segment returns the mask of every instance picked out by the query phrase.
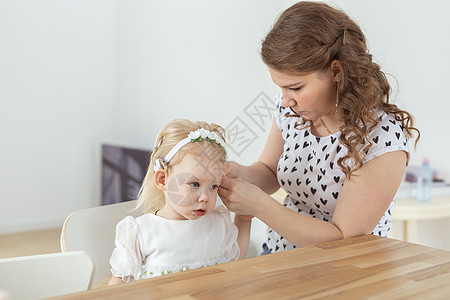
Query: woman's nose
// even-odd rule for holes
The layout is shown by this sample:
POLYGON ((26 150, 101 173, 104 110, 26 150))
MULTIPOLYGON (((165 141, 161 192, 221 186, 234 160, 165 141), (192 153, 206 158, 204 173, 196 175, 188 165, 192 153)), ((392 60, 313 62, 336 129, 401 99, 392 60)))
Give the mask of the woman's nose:
POLYGON ((292 97, 288 91, 282 91, 282 105, 285 107, 292 107, 296 105, 297 104, 296 100, 292 97))

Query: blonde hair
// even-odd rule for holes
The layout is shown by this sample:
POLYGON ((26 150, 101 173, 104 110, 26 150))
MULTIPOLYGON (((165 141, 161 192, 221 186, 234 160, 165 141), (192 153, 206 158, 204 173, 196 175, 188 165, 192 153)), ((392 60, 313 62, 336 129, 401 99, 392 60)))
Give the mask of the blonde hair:
MULTIPOLYGON (((163 191, 157 188, 155 184, 154 177, 155 173, 154 166, 157 159, 162 159, 182 140, 188 137, 189 133, 202 128, 214 132, 218 135, 225 141, 225 129, 217 124, 200 121, 194 122, 184 119, 174 119, 163 127, 156 138, 148 169, 138 195, 138 199, 137 208, 141 208, 144 213, 153 212, 161 208, 165 205, 165 197, 163 191)), ((205 150, 205 147, 209 146, 208 153, 213 160, 216 159, 225 163, 226 157, 226 152, 225 148, 217 144, 204 140, 189 143, 182 147, 164 168, 167 175, 170 171, 171 167, 181 162, 186 154, 199 155, 205 150)))
MULTIPOLYGON (((343 66, 343 75, 337 83, 338 98, 336 105, 336 111, 345 124, 341 127, 340 142, 347 147, 348 151, 344 157, 339 158, 337 163, 348 178, 357 170, 362 167, 364 153, 373 145, 368 134, 379 122, 375 109, 380 109, 393 116, 403 127, 408 138, 413 138, 413 132, 417 134, 415 146, 420 137, 420 132, 414 125, 413 117, 409 112, 399 109, 396 105, 389 102, 389 96, 391 89, 385 74, 380 69, 379 65, 372 61, 372 56, 368 51, 364 34, 358 25, 343 12, 324 3, 302 1, 291 6, 282 13, 262 43, 261 54, 262 59, 266 65, 276 70, 289 74, 299 74, 311 72, 321 72, 327 70, 334 60, 339 60, 343 66), (369 145, 363 148, 363 140, 368 140, 369 145)), ((303 117, 301 125, 307 126, 311 122, 303 117)), ((287 116, 299 117, 295 114, 287 116)))

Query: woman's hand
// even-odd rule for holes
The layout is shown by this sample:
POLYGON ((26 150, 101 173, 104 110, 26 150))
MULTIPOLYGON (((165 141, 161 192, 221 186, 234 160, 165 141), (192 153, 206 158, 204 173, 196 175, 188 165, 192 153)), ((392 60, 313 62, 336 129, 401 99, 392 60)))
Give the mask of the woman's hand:
POLYGON ((249 215, 240 215, 236 214, 236 218, 237 217, 243 220, 244 221, 250 222, 253 218, 253 216, 249 215))
POLYGON ((250 218, 252 216, 256 216, 262 206, 262 202, 265 197, 270 197, 259 188, 256 186, 239 179, 235 179, 224 176, 222 178, 219 195, 226 207, 231 211, 237 214, 242 218, 250 218))
MULTIPOLYGON (((244 166, 240 164, 233 161, 227 161, 225 164, 225 176, 223 177, 227 177, 231 179, 235 179, 243 181, 245 180, 244 170, 244 166)), ((252 215, 240 215, 236 214, 237 217, 245 221, 251 221, 253 217, 252 215)), ((225 188, 221 185, 221 199, 223 200, 224 198, 222 193, 225 188)))
POLYGON ((236 162, 232 161, 228 161, 226 162, 225 163, 225 176, 226 176, 233 179, 237 179, 245 181, 245 173, 244 166, 236 162))

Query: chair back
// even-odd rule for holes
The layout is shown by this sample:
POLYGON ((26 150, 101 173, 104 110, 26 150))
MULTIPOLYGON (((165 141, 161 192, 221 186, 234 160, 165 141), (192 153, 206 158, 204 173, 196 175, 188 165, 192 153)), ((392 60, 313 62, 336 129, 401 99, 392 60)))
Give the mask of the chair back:
POLYGON ((89 253, 94 259, 96 270, 93 281, 95 283, 111 275, 109 260, 115 245, 115 233, 117 223, 128 215, 135 217, 142 215, 141 211, 135 210, 137 200, 135 200, 85 209, 74 212, 68 216, 64 223, 62 230, 60 239, 62 252, 70 251, 83 250, 89 253))
POLYGON ((0 259, 0 289, 9 293, 12 299, 19 300, 47 298, 77 292, 84 291, 90 288, 92 284, 95 267, 93 260, 85 251, 75 251, 74 252, 56 253, 9 258, 0 259))

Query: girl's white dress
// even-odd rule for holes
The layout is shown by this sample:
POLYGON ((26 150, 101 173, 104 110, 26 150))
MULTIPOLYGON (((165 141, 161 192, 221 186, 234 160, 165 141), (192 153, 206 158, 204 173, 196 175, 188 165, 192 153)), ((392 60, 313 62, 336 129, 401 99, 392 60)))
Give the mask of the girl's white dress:
POLYGON ((137 280, 223 263, 239 259, 239 246, 237 242, 238 230, 231 220, 229 211, 223 206, 219 206, 206 215, 196 220, 169 220, 153 214, 145 214, 135 219, 129 215, 117 224, 115 241, 116 247, 113 251, 110 261, 112 274, 117 277, 122 277, 124 281, 137 280))

